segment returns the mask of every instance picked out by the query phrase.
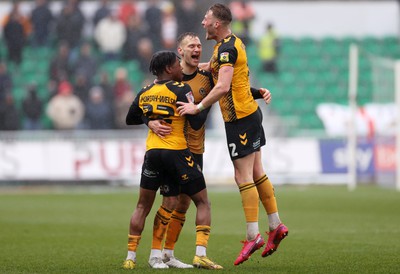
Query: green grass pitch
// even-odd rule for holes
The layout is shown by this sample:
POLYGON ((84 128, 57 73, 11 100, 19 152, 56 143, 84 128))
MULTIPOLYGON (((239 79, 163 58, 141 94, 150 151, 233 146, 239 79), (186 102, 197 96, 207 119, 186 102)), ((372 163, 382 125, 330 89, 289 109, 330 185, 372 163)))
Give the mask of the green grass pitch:
MULTIPOLYGON (((285 186, 277 186, 275 188, 281 218, 289 228, 289 235, 281 244, 277 252, 266 258, 261 258, 261 251, 257 251, 250 259, 241 265, 235 267, 233 263, 242 246, 240 242, 245 237, 245 223, 238 191, 234 188, 209 188, 209 194, 212 205, 212 232, 207 252, 208 256, 223 266, 226 273, 400 273, 400 193, 395 191, 374 186, 361 186, 353 192, 348 192, 345 186, 309 186, 305 187, 285 186)), ((87 188, 54 190, 5 191, 0 188, 0 273, 128 273, 120 267, 126 255, 126 249, 129 217, 136 204, 137 188, 129 188, 108 188, 97 191, 87 188)), ((198 269, 186 270, 169 269, 165 270, 153 270, 148 267, 147 262, 150 250, 152 221, 160 202, 159 197, 148 218, 138 252, 137 268, 130 272, 153 273, 159 271, 166 273, 207 271, 198 269)), ((194 205, 192 205, 175 252, 176 256, 186 262, 191 262, 195 251, 194 205)), ((260 229, 264 232, 267 228, 267 218, 260 210, 260 229)))

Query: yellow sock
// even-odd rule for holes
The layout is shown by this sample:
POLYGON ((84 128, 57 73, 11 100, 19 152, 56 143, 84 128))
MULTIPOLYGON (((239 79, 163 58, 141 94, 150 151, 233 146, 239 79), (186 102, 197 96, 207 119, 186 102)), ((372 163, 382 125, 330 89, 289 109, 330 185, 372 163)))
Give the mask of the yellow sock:
POLYGON ((140 242, 141 236, 139 235, 128 235, 128 251, 131 251, 136 252, 137 248, 138 244, 139 246, 139 240, 140 242))
POLYGON ((262 177, 255 181, 255 184, 257 188, 258 194, 259 192, 259 197, 264 207, 267 212, 267 214, 271 214, 277 212, 278 212, 277 204, 272 183, 268 179, 267 175, 264 174, 262 177))
POLYGON ((160 206, 159 210, 158 210, 154 219, 153 231, 152 248, 153 249, 160 249, 161 251, 162 246, 162 242, 164 238, 171 217, 172 211, 169 210, 162 206, 160 206))
POLYGON ((206 225, 197 225, 196 228, 196 246, 202 246, 207 247, 210 234, 211 227, 206 225))
POLYGON ((259 204, 259 199, 258 195, 257 190, 254 183, 245 183, 240 185, 239 184, 239 189, 242 200, 243 209, 245 214, 246 222, 258 222, 259 204))
POLYGON ((177 242, 181 231, 185 222, 185 212, 181 212, 174 210, 171 216, 171 217, 167 230, 164 247, 166 249, 174 250, 175 243, 177 242))

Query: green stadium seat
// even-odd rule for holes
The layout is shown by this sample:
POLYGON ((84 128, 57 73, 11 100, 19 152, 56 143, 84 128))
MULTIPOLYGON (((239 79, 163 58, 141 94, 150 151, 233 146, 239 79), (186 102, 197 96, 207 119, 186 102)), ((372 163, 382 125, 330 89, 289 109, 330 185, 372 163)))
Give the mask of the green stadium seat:
POLYGON ((296 80, 296 73, 291 72, 287 72, 283 71, 279 74, 280 80, 282 83, 287 85, 294 84, 296 80))
POLYGON ((316 114, 308 114, 307 116, 306 114, 302 120, 302 124, 304 128, 315 129, 319 129, 323 127, 322 121, 319 118, 316 114))
POLYGON ((304 37, 300 39, 299 38, 298 46, 299 54, 303 57, 311 57, 318 56, 320 55, 321 47, 318 40, 308 37, 304 37))
POLYGON ((320 43, 322 55, 326 57, 327 56, 331 58, 335 58, 344 56, 348 54, 348 47, 344 46, 341 40, 331 37, 326 37, 321 40, 320 43))
POLYGON ((375 54, 384 54, 384 49, 383 44, 379 38, 371 37, 363 37, 365 38, 360 39, 360 45, 362 49, 370 53, 375 54))
POLYGON ((38 68, 38 62, 35 61, 30 59, 25 59, 21 64, 21 73, 27 74, 32 73, 34 73, 38 68))
POLYGON ((343 37, 339 39, 340 43, 344 49, 348 52, 349 50, 350 45, 353 44, 358 44, 359 42, 359 40, 357 38, 353 37, 343 37))
POLYGON ((280 49, 280 53, 279 51, 280 58, 284 56, 285 57, 289 57, 289 58, 300 55, 299 54, 299 46, 297 41, 293 39, 281 39, 280 49))

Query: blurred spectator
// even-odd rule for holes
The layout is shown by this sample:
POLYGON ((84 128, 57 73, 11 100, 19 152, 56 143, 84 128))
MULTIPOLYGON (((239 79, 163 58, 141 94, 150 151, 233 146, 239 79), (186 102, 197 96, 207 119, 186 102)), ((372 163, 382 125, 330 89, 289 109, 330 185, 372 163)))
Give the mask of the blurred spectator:
POLYGON ((159 51, 162 47, 161 37, 162 21, 162 11, 159 7, 159 1, 157 0, 149 0, 147 4, 147 8, 145 11, 145 16, 144 16, 148 29, 148 34, 151 40, 153 45, 154 51, 159 51))
POLYGON ((114 125, 114 116, 113 109, 109 101, 107 101, 104 95, 102 88, 98 86, 95 86, 90 89, 89 94, 89 99, 86 105, 85 111, 86 121, 88 129, 113 129, 114 125))
POLYGON ((79 45, 81 41, 83 28, 85 23, 85 19, 81 10, 80 9, 78 0, 68 0, 62 9, 61 13, 57 16, 56 29, 57 42, 67 42, 69 46, 71 51, 74 51, 79 45))
POLYGON ((59 83, 58 94, 53 97, 49 102, 47 108, 47 114, 49 118, 53 124, 54 128, 60 130, 68 130, 77 129, 80 124, 83 120, 85 109, 84 111, 84 106, 80 99, 75 95, 73 93, 73 89, 71 84, 66 81, 59 83))
POLYGON ((124 93, 124 95, 115 100, 115 110, 114 114, 115 120, 115 124, 117 129, 125 129, 129 128, 126 124, 126 115, 128 111, 130 106, 135 98, 135 94, 131 91, 124 93))
POLYGON ((97 43, 104 58, 104 61, 114 60, 118 59, 121 51, 126 39, 126 29, 124 25, 117 17, 116 13, 112 13, 106 17, 101 20, 96 27, 94 31, 94 38, 97 43))
POLYGON ((255 15, 254 11, 252 7, 247 0, 240 0, 238 1, 232 1, 230 5, 231 10, 233 18, 232 26, 232 30, 242 41, 247 46, 250 42, 250 22, 254 19, 255 15))
POLYGON ((153 78, 153 76, 149 71, 149 67, 150 61, 154 52, 152 43, 150 39, 148 38, 143 38, 139 40, 138 44, 139 60, 138 58, 141 71, 145 74, 145 79, 148 78, 153 78))
POLYGON ((41 47, 44 46, 48 46, 49 35, 51 30, 51 25, 54 19, 51 11, 48 5, 48 0, 35 0, 35 6, 31 13, 31 20, 33 28, 32 39, 32 45, 41 47))
POLYGON ((85 74, 77 74, 75 78, 75 82, 73 90, 74 90, 74 94, 79 97, 80 100, 85 104, 87 103, 89 95, 89 90, 91 87, 90 82, 89 84, 85 74))
POLYGON ((138 46, 138 41, 142 38, 147 36, 143 26, 143 24, 140 16, 131 16, 128 23, 126 40, 123 47, 122 52, 122 59, 126 61, 139 59, 138 46))
POLYGON ((9 131, 19 130, 20 128, 20 115, 14 101, 13 95, 11 93, 7 93, 4 101, 0 102, 0 130, 9 131))
POLYGON ((118 100, 122 98, 126 93, 130 93, 132 91, 132 87, 128 79, 128 74, 126 69, 122 67, 119 67, 115 72, 115 82, 113 88, 113 92, 115 100, 118 100))
POLYGON ((57 83, 62 81, 65 80, 69 80, 72 71, 70 63, 70 50, 69 45, 65 42, 61 42, 58 47, 58 51, 55 56, 51 59, 49 67, 49 79, 56 81, 57 83))
POLYGON ((53 97, 58 94, 58 81, 52 80, 50 79, 47 84, 48 97, 48 101, 49 100, 53 97))
POLYGON ((198 32, 199 26, 202 25, 198 23, 202 21, 203 14, 200 12, 195 0, 183 0, 181 1, 176 1, 176 9, 178 28, 178 33, 181 34, 187 32, 198 32))
POLYGON ((278 71, 277 65, 277 61, 279 49, 279 40, 275 32, 272 24, 268 22, 265 34, 262 35, 258 43, 258 54, 260 59, 262 63, 262 67, 263 71, 273 73, 277 73, 278 71))
POLYGON ((101 0, 100 3, 100 4, 93 17, 93 26, 96 27, 99 21, 108 16, 112 11, 110 5, 109 0, 101 0))
POLYGON ((136 0, 122 0, 118 8, 118 12, 117 17, 126 27, 128 24, 129 18, 132 16, 138 16, 138 14, 136 4, 136 0))
POLYGON ((13 82, 11 74, 8 71, 7 64, 4 62, 0 61, 0 102, 2 102, 5 100, 6 96, 6 94, 12 92, 13 82))
POLYGON ((25 97, 22 102, 23 124, 23 129, 28 130, 37 130, 42 129, 41 117, 43 110, 43 103, 37 95, 37 85, 32 85, 27 88, 27 93, 25 97))
POLYGON ((29 37, 32 31, 32 26, 29 17, 23 15, 23 14, 20 10, 20 2, 22 2, 18 0, 14 0, 12 6, 11 11, 4 18, 2 22, 2 26, 4 27, 9 21, 11 17, 11 15, 16 15, 18 21, 23 27, 23 31, 26 39, 27 38, 29 37))
POLYGON ((13 62, 17 65, 20 65, 22 61, 22 55, 23 49, 25 45, 26 39, 23 26, 20 20, 20 15, 16 11, 12 11, 9 17, 6 24, 4 25, 3 34, 7 46, 8 52, 8 60, 13 62))
POLYGON ((114 100, 113 87, 111 83, 110 82, 109 76, 105 71, 101 71, 99 75, 99 79, 98 86, 102 88, 104 97, 108 102, 112 102, 113 105, 114 100))
POLYGON ((162 45, 164 49, 169 50, 175 50, 176 48, 177 30, 178 30, 177 19, 175 13, 175 9, 173 4, 169 2, 166 2, 162 10, 162 24, 161 33, 162 45))
POLYGON ((94 76, 96 75, 97 71, 98 63, 96 58, 92 53, 92 46, 89 42, 85 42, 81 45, 80 50, 80 54, 73 66, 74 74, 76 78, 78 74, 79 75, 84 75, 88 83, 88 84, 92 85, 93 83, 94 76))

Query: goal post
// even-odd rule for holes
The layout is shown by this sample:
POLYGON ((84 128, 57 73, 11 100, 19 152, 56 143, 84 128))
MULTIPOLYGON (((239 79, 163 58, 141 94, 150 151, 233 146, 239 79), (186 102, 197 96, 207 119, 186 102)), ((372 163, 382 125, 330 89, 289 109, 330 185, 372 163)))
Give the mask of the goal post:
POLYGON ((351 44, 349 48, 349 74, 348 97, 349 111, 347 135, 348 169, 348 179, 347 184, 349 191, 354 190, 359 182, 357 168, 357 152, 360 138, 366 136, 361 136, 357 128, 357 115, 361 112, 370 111, 370 117, 373 121, 373 131, 371 143, 374 156, 375 171, 374 172, 374 180, 377 184, 388 185, 400 192, 400 60, 396 60, 372 54, 356 44, 351 44), (368 78, 369 80, 367 87, 365 84, 365 78, 363 84, 360 89, 360 77, 365 77, 365 68, 360 70, 361 65, 361 61, 367 62, 370 67, 368 78), (368 89, 371 93, 366 101, 365 93, 368 89))
POLYGON ((395 147, 395 151, 396 159, 395 157, 396 167, 396 181, 395 186, 397 191, 400 191, 400 62, 399 60, 395 62, 395 104, 396 116, 395 147))
POLYGON ((358 48, 356 44, 351 44, 349 54, 349 87, 348 98, 349 102, 350 114, 348 126, 348 140, 347 144, 348 158, 348 180, 347 185, 350 192, 356 188, 357 180, 357 161, 356 157, 357 151, 357 128, 356 124, 357 102, 358 71, 358 48))

